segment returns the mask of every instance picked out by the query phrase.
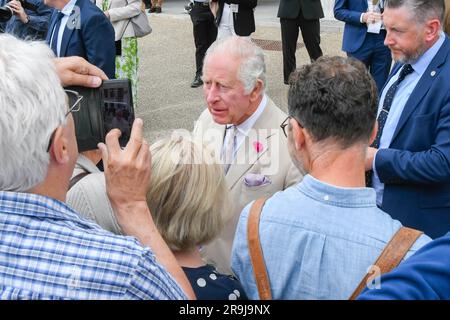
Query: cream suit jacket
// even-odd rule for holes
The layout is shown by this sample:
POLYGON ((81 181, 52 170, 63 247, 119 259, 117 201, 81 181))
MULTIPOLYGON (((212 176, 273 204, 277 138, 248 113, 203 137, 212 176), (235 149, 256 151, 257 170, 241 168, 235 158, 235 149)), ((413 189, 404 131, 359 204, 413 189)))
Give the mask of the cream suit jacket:
MULTIPOLYGON (((108 11, 110 16, 110 21, 114 29, 115 33, 115 41, 121 40, 121 37, 134 37, 135 35, 134 29, 132 24, 129 19, 136 16, 141 13, 141 0, 109 0, 109 7, 108 11)), ((99 0, 95 2, 98 8, 102 9, 103 0, 99 0)))
MULTIPOLYGON (((278 191, 283 190, 301 180, 303 176, 293 164, 289 155, 287 147, 287 139, 284 135, 280 126, 287 116, 284 112, 280 109, 268 97, 266 108, 255 123, 250 133, 239 147, 235 159, 226 175, 226 181, 230 189, 232 204, 231 212, 224 212, 225 227, 219 238, 204 247, 202 251, 206 259, 217 267, 219 272, 231 273, 230 262, 231 250, 237 224, 241 211, 248 203, 261 197, 269 197, 278 191), (271 182, 264 185, 254 186, 248 186, 244 181, 251 174, 263 175, 271 182)), ((200 139, 214 151, 216 157, 220 158, 225 132, 225 125, 216 124, 206 108, 196 123, 194 130, 194 136, 196 140, 200 139)))

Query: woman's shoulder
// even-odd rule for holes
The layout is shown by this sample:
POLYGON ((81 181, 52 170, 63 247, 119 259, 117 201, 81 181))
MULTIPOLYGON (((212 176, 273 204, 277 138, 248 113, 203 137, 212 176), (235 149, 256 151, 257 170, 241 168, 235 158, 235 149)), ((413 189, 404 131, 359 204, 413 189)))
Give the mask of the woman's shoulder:
POLYGON ((221 274, 211 265, 206 265, 195 268, 191 268, 183 267, 183 270, 186 274, 193 288, 198 300, 246 300, 248 299, 238 279, 231 275, 221 274))

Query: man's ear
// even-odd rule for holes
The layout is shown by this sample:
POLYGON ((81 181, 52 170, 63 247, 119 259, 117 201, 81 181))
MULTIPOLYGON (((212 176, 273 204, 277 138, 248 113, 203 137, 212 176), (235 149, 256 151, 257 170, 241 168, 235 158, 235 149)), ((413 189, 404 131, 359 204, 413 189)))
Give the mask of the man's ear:
POLYGON ((263 81, 260 79, 258 79, 255 86, 250 94, 250 101, 256 101, 261 95, 263 88, 263 81))
POLYGON ((437 19, 432 19, 427 22, 425 26, 425 41, 429 43, 435 40, 439 35, 441 31, 441 24, 439 20, 437 19))
POLYGON ((306 139, 306 133, 304 132, 304 128, 301 127, 295 119, 290 119, 291 131, 295 148, 298 152, 299 151, 304 147, 306 139))
POLYGON ((369 147, 373 143, 377 135, 378 131, 378 121, 375 121, 374 125, 373 126, 371 134, 369 140, 369 147))
POLYGON ((54 161, 58 163, 59 164, 64 164, 68 162, 69 160, 68 145, 68 141, 66 137, 64 135, 63 127, 61 126, 55 130, 51 147, 49 152, 54 161))

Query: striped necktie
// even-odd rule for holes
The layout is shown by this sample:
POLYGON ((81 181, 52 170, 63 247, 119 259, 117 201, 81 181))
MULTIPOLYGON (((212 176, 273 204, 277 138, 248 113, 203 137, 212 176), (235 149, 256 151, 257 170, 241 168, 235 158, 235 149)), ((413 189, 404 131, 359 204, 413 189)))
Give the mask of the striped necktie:
POLYGON ((236 146, 236 143, 237 127, 234 125, 231 126, 226 128, 228 137, 227 143, 222 153, 222 162, 223 160, 225 174, 227 173, 230 167, 230 166, 234 159, 234 154, 236 146))
MULTIPOLYGON (((399 85, 404 80, 407 75, 411 74, 414 70, 410 64, 405 64, 400 72, 398 79, 391 85, 386 94, 384 98, 382 110, 380 112, 377 119, 378 123, 378 129, 376 137, 374 141, 370 146, 374 148, 379 148, 380 142, 384 127, 386 123, 392 103, 399 85)), ((366 171, 366 186, 371 187, 372 185, 372 178, 373 170, 369 170, 371 171, 366 171)))
POLYGON ((57 50, 58 38, 61 21, 64 16, 65 15, 61 12, 59 12, 57 18, 55 25, 53 29, 53 33, 51 41, 51 48, 55 55, 55 56, 59 57, 57 50))

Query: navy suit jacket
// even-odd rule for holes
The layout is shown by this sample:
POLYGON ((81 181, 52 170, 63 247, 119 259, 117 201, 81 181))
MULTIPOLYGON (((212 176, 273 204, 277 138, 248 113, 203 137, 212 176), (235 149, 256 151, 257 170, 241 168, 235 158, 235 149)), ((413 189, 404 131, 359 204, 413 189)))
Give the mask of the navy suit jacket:
MULTIPOLYGON (((434 238, 446 234, 450 229, 450 54, 450 38, 446 36, 445 41, 412 92, 405 106, 388 149, 378 149, 375 161, 375 167, 381 182, 385 183, 383 196, 382 209, 387 212, 394 218, 400 220, 404 225, 419 229, 434 238)), ((397 64, 393 69, 391 76, 396 73, 401 66, 397 64)))
POLYGON ((350 53, 354 52, 360 48, 364 42, 367 32, 367 28, 366 24, 360 22, 360 18, 362 13, 367 11, 368 7, 367 0, 336 0, 334 7, 334 17, 338 20, 345 22, 343 38, 342 49, 344 51, 350 53))
MULTIPOLYGON (((75 56, 79 56, 84 58, 92 64, 103 70, 107 76, 111 79, 115 78, 115 36, 113 27, 102 11, 88 0, 77 0, 73 15, 74 19, 69 18, 69 20, 64 31, 60 51, 60 57, 75 56), (67 27, 71 24, 76 27, 67 27)), ((59 11, 54 10, 50 23, 46 39, 49 45, 56 20, 59 11)))

